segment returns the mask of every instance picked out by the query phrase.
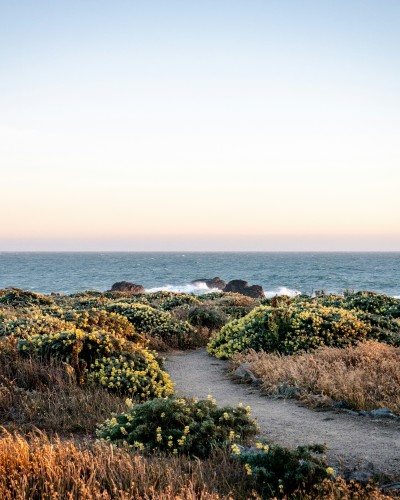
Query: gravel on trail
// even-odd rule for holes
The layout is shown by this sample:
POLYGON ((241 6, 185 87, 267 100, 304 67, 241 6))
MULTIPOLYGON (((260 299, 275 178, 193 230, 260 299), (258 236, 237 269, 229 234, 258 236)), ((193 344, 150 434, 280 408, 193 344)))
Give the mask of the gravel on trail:
POLYGON ((256 418, 260 427, 260 435, 282 445, 292 447, 304 444, 325 443, 328 448, 327 456, 329 464, 335 466, 338 471, 351 470, 366 470, 387 475, 395 480, 400 480, 400 423, 390 419, 365 417, 356 415, 352 415, 336 410, 317 411, 305 407, 293 400, 268 398, 262 395, 257 387, 246 384, 235 383, 228 374, 229 362, 218 360, 208 355, 205 349, 199 349, 194 351, 174 352, 167 356, 165 367, 176 387, 178 393, 183 396, 205 398, 210 394, 215 398, 220 406, 250 405, 252 416, 256 418))

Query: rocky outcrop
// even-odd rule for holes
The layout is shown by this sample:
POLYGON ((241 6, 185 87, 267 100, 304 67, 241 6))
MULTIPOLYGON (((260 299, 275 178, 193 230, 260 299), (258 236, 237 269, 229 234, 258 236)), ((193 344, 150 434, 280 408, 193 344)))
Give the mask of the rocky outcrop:
POLYGON ((241 280, 232 280, 224 287, 223 292, 230 292, 237 293, 254 298, 265 298, 263 287, 259 285, 255 285, 249 286, 247 281, 241 280))
POLYGON ((192 284, 196 285, 201 283, 205 283, 209 289, 217 289, 222 290, 226 287, 226 282, 220 278, 218 277, 214 277, 216 278, 208 279, 198 279, 191 282, 192 284))
POLYGON ((121 292, 133 294, 140 294, 145 293, 145 288, 141 285, 125 281, 120 281, 122 282, 117 282, 113 284, 111 290, 108 291, 111 292, 121 292))

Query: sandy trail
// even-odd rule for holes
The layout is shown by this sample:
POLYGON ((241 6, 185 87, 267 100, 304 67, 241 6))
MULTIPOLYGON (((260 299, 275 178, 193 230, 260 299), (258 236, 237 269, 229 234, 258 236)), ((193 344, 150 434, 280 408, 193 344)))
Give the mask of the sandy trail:
POLYGON ((210 394, 216 399, 218 404, 235 406, 242 402, 245 406, 250 405, 252 410, 252 416, 256 418, 260 427, 260 435, 286 446, 295 446, 303 444, 324 443, 328 446, 328 461, 342 472, 346 468, 364 469, 369 463, 373 464, 375 472, 387 474, 396 480, 400 480, 400 426, 398 422, 388 419, 373 419, 369 417, 353 416, 339 411, 317 411, 306 408, 291 400, 273 399, 261 396, 257 388, 247 385, 233 383, 226 372, 227 362, 218 360, 209 356, 203 348, 195 351, 171 353, 166 360, 166 369, 175 383, 177 391, 182 395, 203 398, 210 394))

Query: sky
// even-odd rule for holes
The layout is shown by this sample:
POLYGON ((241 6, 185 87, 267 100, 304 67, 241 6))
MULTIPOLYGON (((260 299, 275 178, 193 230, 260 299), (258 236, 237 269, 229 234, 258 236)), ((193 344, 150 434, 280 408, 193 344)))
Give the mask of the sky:
POLYGON ((396 0, 273 0, 210 0, 196 1, 76 0, 0 2, 0 251, 57 250, 241 250, 274 251, 361 250, 400 251, 400 2, 396 0))

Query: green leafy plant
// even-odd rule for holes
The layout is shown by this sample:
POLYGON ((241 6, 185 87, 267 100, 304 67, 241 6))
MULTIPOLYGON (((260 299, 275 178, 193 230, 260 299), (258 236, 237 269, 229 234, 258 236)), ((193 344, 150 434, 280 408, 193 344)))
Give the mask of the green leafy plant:
POLYGON ((184 454, 196 456, 202 458, 209 456, 213 450, 221 448, 229 448, 234 439, 244 442, 257 433, 257 427, 254 421, 249 417, 249 408, 218 407, 212 399, 203 400, 167 398, 169 399, 155 399, 146 403, 133 406, 126 412, 108 420, 99 428, 98 436, 109 441, 127 444, 141 450, 153 451, 157 450, 174 454, 184 454))
POLYGON ((332 468, 327 466, 325 459, 320 455, 326 452, 326 447, 320 445, 306 446, 300 446, 293 450, 277 445, 266 445, 258 442, 258 448, 236 452, 237 459, 244 464, 247 474, 252 476, 257 490, 264 498, 282 497, 289 495, 300 489, 309 490, 314 486, 333 476, 335 472, 332 468))
POLYGON ((159 338, 166 343, 173 347, 184 348, 190 347, 194 342, 194 338, 195 330, 188 322, 184 321, 175 320, 168 311, 159 310, 146 304, 136 303, 116 302, 107 306, 108 311, 117 313, 123 315, 132 323, 137 331, 141 333, 146 333, 159 338))

